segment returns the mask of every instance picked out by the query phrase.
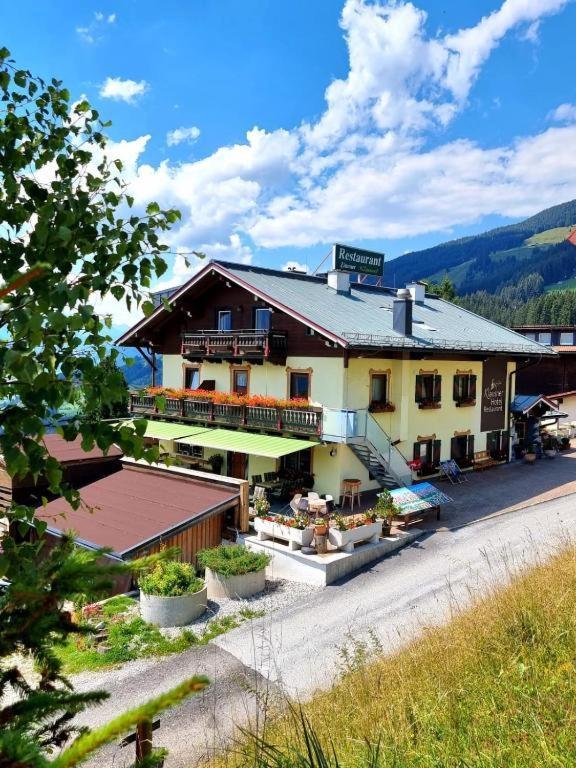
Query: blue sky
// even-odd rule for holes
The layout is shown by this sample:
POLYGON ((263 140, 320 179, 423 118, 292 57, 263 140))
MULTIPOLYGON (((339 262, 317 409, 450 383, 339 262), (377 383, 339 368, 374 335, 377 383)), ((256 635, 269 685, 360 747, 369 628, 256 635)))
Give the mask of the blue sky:
MULTIPOLYGON (((565 0, 505 0, 390 2, 383 0, 195 0, 76 2, 39 3, 35 0, 1 1, 3 41, 20 64, 44 75, 61 77, 76 98, 85 95, 111 121, 112 150, 125 160, 127 178, 140 205, 151 199, 183 210, 183 222, 170 239, 174 251, 204 250, 210 256, 281 267, 291 260, 314 268, 336 240, 383 250, 390 259, 405 252, 524 217, 544 207, 576 197, 576 132, 573 31, 576 27, 576 3, 565 0)), ((174 257, 163 285, 180 283, 190 274, 181 257, 174 257)), ((118 327, 129 320, 118 313, 118 327)))

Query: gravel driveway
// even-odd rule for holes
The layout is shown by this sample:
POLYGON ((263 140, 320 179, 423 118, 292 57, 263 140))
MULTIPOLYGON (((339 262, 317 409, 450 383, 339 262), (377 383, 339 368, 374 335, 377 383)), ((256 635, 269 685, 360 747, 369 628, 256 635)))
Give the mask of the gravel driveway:
MULTIPOLYGON (((97 683, 112 694, 111 700, 83 717, 85 722, 93 726, 196 673, 206 673, 213 682, 206 694, 162 715, 155 743, 171 748, 165 768, 192 768, 196 761, 233 734, 233 723, 245 724, 257 717, 259 696, 279 696, 282 690, 297 698, 309 696, 316 688, 329 686, 337 675, 343 646, 352 647, 377 635, 384 650, 392 650, 413 637, 425 624, 444 622, 455 605, 464 605, 491 584, 504 582, 513 570, 545 557, 567 539, 576 524, 576 493, 558 499, 456 528, 426 532, 413 544, 343 582, 304 596, 263 618, 250 621, 203 648, 192 649, 176 657, 131 663, 120 670, 98 675, 97 683)), ((131 755, 120 756, 117 748, 109 748, 90 764, 123 766, 131 755)), ((84 691, 94 686, 94 676, 76 677, 75 684, 84 691)))

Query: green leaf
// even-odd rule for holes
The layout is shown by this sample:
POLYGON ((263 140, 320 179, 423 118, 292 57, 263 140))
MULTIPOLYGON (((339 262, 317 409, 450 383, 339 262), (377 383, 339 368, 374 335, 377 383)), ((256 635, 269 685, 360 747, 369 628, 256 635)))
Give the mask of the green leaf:
POLYGON ((145 316, 148 316, 154 312, 155 308, 155 307, 152 301, 144 301, 141 306, 141 308, 145 316))

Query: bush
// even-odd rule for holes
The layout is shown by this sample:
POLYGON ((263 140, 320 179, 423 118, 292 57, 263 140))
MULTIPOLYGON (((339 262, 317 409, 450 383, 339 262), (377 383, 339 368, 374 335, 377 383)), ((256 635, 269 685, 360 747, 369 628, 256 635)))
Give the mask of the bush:
POLYGON ((272 559, 268 554, 252 552, 242 545, 234 545, 232 546, 220 546, 216 548, 204 550, 198 553, 198 562, 204 568, 209 568, 213 571, 225 577, 263 571, 272 559))
POLYGON ((190 564, 173 561, 159 561, 149 573, 139 576, 139 589, 146 594, 156 596, 175 597, 198 592, 204 587, 204 581, 196 575, 194 569, 190 564))

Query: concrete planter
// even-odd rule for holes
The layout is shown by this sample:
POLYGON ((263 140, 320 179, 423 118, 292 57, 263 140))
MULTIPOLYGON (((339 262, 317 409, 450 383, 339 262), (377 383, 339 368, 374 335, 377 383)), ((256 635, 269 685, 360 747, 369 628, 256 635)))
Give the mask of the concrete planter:
POLYGON ((140 610, 142 618, 148 623, 161 627, 185 626, 204 614, 207 608, 207 600, 208 592, 206 584, 203 589, 195 593, 173 597, 150 595, 140 592, 140 610))
POLYGON ((329 528, 328 537, 330 543, 345 552, 354 552, 354 544, 364 541, 368 541, 371 543, 377 543, 382 532, 382 521, 375 522, 345 531, 340 531, 333 527, 329 528))
POLYGON ((528 464, 534 464, 536 461, 536 454, 531 452, 528 452, 524 454, 524 462, 528 464))
POLYGON ((557 452, 555 449, 546 449, 545 451, 544 449, 544 454, 548 459, 552 459, 556 458, 557 452))
POLYGON ((296 550, 301 548, 310 546, 314 532, 313 528, 297 529, 257 517, 254 521, 254 527, 257 532, 259 540, 264 541, 270 539, 279 539, 288 541, 290 550, 296 550))
POLYGON ((265 590, 265 570, 233 576, 224 576, 211 570, 207 567, 205 572, 209 598, 223 598, 240 599, 249 597, 265 590))

